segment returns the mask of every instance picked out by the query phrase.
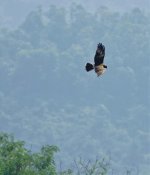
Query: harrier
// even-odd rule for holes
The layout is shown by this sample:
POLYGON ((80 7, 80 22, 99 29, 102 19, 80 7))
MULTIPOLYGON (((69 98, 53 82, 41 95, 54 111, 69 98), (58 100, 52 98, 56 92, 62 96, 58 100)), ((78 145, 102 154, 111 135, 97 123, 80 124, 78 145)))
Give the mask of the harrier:
POLYGON ((94 58, 94 64, 88 63, 86 64, 85 68, 87 72, 88 72, 94 69, 96 74, 98 75, 96 76, 99 76, 103 74, 107 68, 107 65, 103 64, 105 55, 105 46, 101 43, 100 42, 97 46, 96 52, 94 58))

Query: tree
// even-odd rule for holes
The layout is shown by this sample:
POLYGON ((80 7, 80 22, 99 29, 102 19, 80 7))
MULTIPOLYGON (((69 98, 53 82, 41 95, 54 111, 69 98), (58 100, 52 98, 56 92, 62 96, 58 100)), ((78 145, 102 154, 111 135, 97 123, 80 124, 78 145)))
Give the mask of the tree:
POLYGON ((56 175, 56 170, 54 158, 54 153, 58 151, 58 148, 55 146, 44 146, 42 147, 40 152, 38 153, 31 153, 31 151, 26 149, 25 146, 25 142, 21 141, 15 141, 13 136, 5 133, 1 133, 0 136, 0 175, 28 175, 26 174, 35 175, 45 175, 43 174, 50 175, 56 175))
POLYGON ((75 166, 74 170, 69 169, 67 170, 63 170, 57 171, 55 162, 54 157, 54 153, 56 153, 59 149, 57 148, 59 147, 46 145, 41 148, 40 152, 34 153, 33 153, 29 150, 25 148, 25 142, 21 141, 15 141, 14 137, 11 135, 4 133, 0 133, 0 175, 53 175, 71 175, 75 174, 82 175, 86 174, 87 175, 106 175, 108 172, 110 163, 104 159, 100 160, 96 159, 96 161, 83 161, 80 157, 79 161, 74 161, 75 166))
POLYGON ((39 7, 34 11, 33 11, 30 13, 29 14, 26 18, 26 19, 22 25, 20 26, 20 30, 22 30, 28 35, 29 39, 29 40, 32 44, 34 46, 38 46, 40 44, 40 40, 42 36, 43 28, 44 30, 44 25, 42 13, 42 9, 43 8, 39 7))

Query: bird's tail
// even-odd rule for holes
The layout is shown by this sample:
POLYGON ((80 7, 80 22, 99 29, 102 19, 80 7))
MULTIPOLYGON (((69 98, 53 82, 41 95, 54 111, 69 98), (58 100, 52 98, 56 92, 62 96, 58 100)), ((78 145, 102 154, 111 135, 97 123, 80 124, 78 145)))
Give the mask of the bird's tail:
POLYGON ((87 63, 85 67, 85 68, 87 72, 93 70, 94 68, 94 67, 91 63, 87 63))

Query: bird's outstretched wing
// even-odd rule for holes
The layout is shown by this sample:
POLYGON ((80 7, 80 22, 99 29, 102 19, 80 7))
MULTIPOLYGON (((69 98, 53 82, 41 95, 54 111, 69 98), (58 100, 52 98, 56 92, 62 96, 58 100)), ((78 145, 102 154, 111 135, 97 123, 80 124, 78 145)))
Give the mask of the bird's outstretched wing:
POLYGON ((96 54, 95 52, 94 60, 95 66, 97 66, 101 64, 103 64, 105 55, 105 46, 101 43, 99 43, 97 47, 96 54))

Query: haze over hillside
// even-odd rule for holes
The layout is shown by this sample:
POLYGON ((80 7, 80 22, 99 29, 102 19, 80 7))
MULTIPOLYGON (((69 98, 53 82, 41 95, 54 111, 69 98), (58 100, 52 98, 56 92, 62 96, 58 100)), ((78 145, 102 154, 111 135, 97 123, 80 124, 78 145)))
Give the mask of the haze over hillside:
MULTIPOLYGON (((110 157, 114 170, 124 173, 124 169, 131 169, 133 175, 149 175, 150 169, 150 61, 149 57, 150 53, 150 14, 139 8, 128 10, 128 13, 114 10, 111 4, 108 9, 103 7, 93 11, 88 9, 81 5, 72 4, 68 9, 58 7, 58 0, 56 5, 46 6, 46 1, 41 1, 46 8, 44 10, 40 7, 36 8, 38 1, 28 1, 6 0, 1 2, 0 8, 4 10, 0 28, 0 131, 4 132, 13 133, 15 137, 26 141, 28 147, 32 148, 32 151, 36 151, 43 145, 57 145, 61 150, 58 155, 58 159, 62 160, 65 165, 70 165, 74 158, 81 156, 87 160, 92 159, 98 156, 106 158, 110 157), (108 66, 108 69, 102 77, 97 77, 94 72, 85 72, 85 63, 92 62, 98 42, 102 42, 105 46, 106 50, 105 62, 108 66), (7 29, 4 28, 4 22, 7 29), (12 26, 16 28, 13 31, 12 26)), ((143 3, 143 7, 148 7, 148 1, 135 1, 143 3)))
POLYGON ((58 7, 63 7, 68 8, 74 2, 78 4, 82 4, 89 12, 92 12, 98 9, 99 7, 104 6, 114 11, 125 12, 125 11, 129 11, 134 8, 139 8, 144 11, 149 11, 150 7, 150 1, 148 0, 128 0, 124 1, 120 0, 94 0, 93 1, 89 0, 75 0, 77 1, 71 0, 24 0, 4 0, 6 1, 0 0, 0 16, 1 22, 0 20, 0 25, 11 26, 15 27, 15 25, 19 25, 25 18, 26 15, 31 11, 41 5, 44 8, 49 8, 47 7, 53 4, 54 4, 58 7))

